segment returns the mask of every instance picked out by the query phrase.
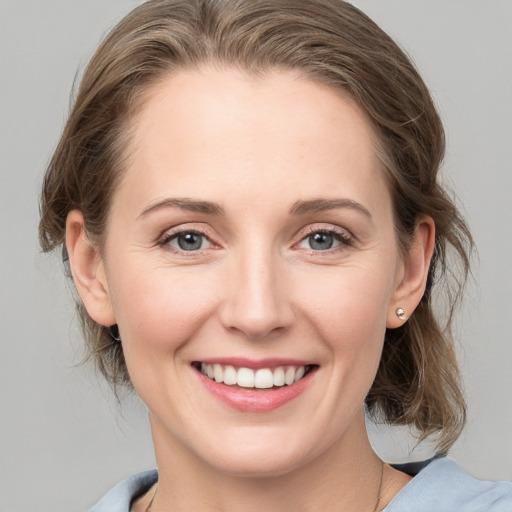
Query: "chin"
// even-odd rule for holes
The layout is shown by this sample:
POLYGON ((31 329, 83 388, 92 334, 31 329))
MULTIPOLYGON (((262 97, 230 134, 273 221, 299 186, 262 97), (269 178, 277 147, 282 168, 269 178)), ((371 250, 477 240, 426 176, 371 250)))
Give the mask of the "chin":
POLYGON ((304 461, 296 456, 280 453, 276 455, 275 451, 274 453, 256 454, 233 454, 233 457, 228 456, 220 460, 216 460, 212 465, 215 470, 227 475, 248 478, 271 478, 284 475, 292 472, 298 468, 304 465, 304 461))
POLYGON ((217 471, 233 476, 246 477, 258 477, 263 478, 280 476, 291 472, 309 463, 315 456, 314 450, 306 450, 307 441, 297 439, 293 440, 288 436, 279 436, 275 435, 271 437, 262 435, 255 438, 247 434, 240 436, 240 442, 235 438, 230 443, 218 444, 206 453, 199 456, 217 471))

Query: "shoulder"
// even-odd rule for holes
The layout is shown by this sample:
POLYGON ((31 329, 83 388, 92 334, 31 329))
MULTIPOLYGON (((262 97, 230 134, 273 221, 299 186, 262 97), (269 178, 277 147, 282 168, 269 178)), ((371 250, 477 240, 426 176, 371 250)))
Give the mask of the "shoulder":
POLYGON ((129 512, 132 501, 144 493, 157 481, 158 477, 157 470, 151 470, 136 474, 120 482, 114 487, 99 501, 93 507, 89 508, 87 512, 129 512))
POLYGON ((498 482, 478 480, 470 475, 456 464, 453 460, 446 458, 438 458, 427 464, 393 499, 384 510, 384 512, 409 512, 413 510, 417 512, 455 512, 510 512, 512 508, 512 482, 498 482))

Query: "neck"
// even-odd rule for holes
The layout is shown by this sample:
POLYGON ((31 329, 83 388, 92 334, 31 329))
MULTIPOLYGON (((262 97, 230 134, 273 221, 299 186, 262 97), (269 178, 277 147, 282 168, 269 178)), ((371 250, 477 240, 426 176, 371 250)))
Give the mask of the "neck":
POLYGON ((159 471, 159 489, 154 503, 151 508, 152 512, 167 510, 177 511, 204 510, 219 512, 259 512, 262 508, 267 512, 279 512, 292 509, 297 512, 322 510, 326 512, 344 510, 373 512, 377 503, 382 475, 382 464, 371 448, 364 424, 364 416, 361 412, 344 435, 326 452, 295 469, 279 474, 239 475, 227 473, 206 464, 180 444, 162 434, 160 425, 151 422, 159 471))

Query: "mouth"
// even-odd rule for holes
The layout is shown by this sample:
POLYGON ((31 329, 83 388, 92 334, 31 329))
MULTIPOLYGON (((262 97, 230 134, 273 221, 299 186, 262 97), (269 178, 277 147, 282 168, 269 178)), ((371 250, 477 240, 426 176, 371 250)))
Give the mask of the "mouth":
POLYGON ((238 367, 233 365, 216 363, 209 363, 197 361, 192 363, 192 366, 203 375, 216 382, 234 388, 239 388, 247 390, 268 390, 277 389, 292 385, 302 380, 309 374, 318 368, 318 365, 311 364, 305 365, 287 365, 272 367, 266 367, 254 369, 242 366, 238 367))

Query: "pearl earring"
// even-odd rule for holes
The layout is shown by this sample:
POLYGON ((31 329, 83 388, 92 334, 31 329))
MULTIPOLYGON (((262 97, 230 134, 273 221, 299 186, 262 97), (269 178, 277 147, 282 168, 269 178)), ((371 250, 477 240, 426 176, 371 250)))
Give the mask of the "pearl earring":
POLYGON ((397 317, 401 320, 404 320, 405 318, 405 313, 404 309, 400 308, 398 308, 396 309, 396 313, 397 317))

